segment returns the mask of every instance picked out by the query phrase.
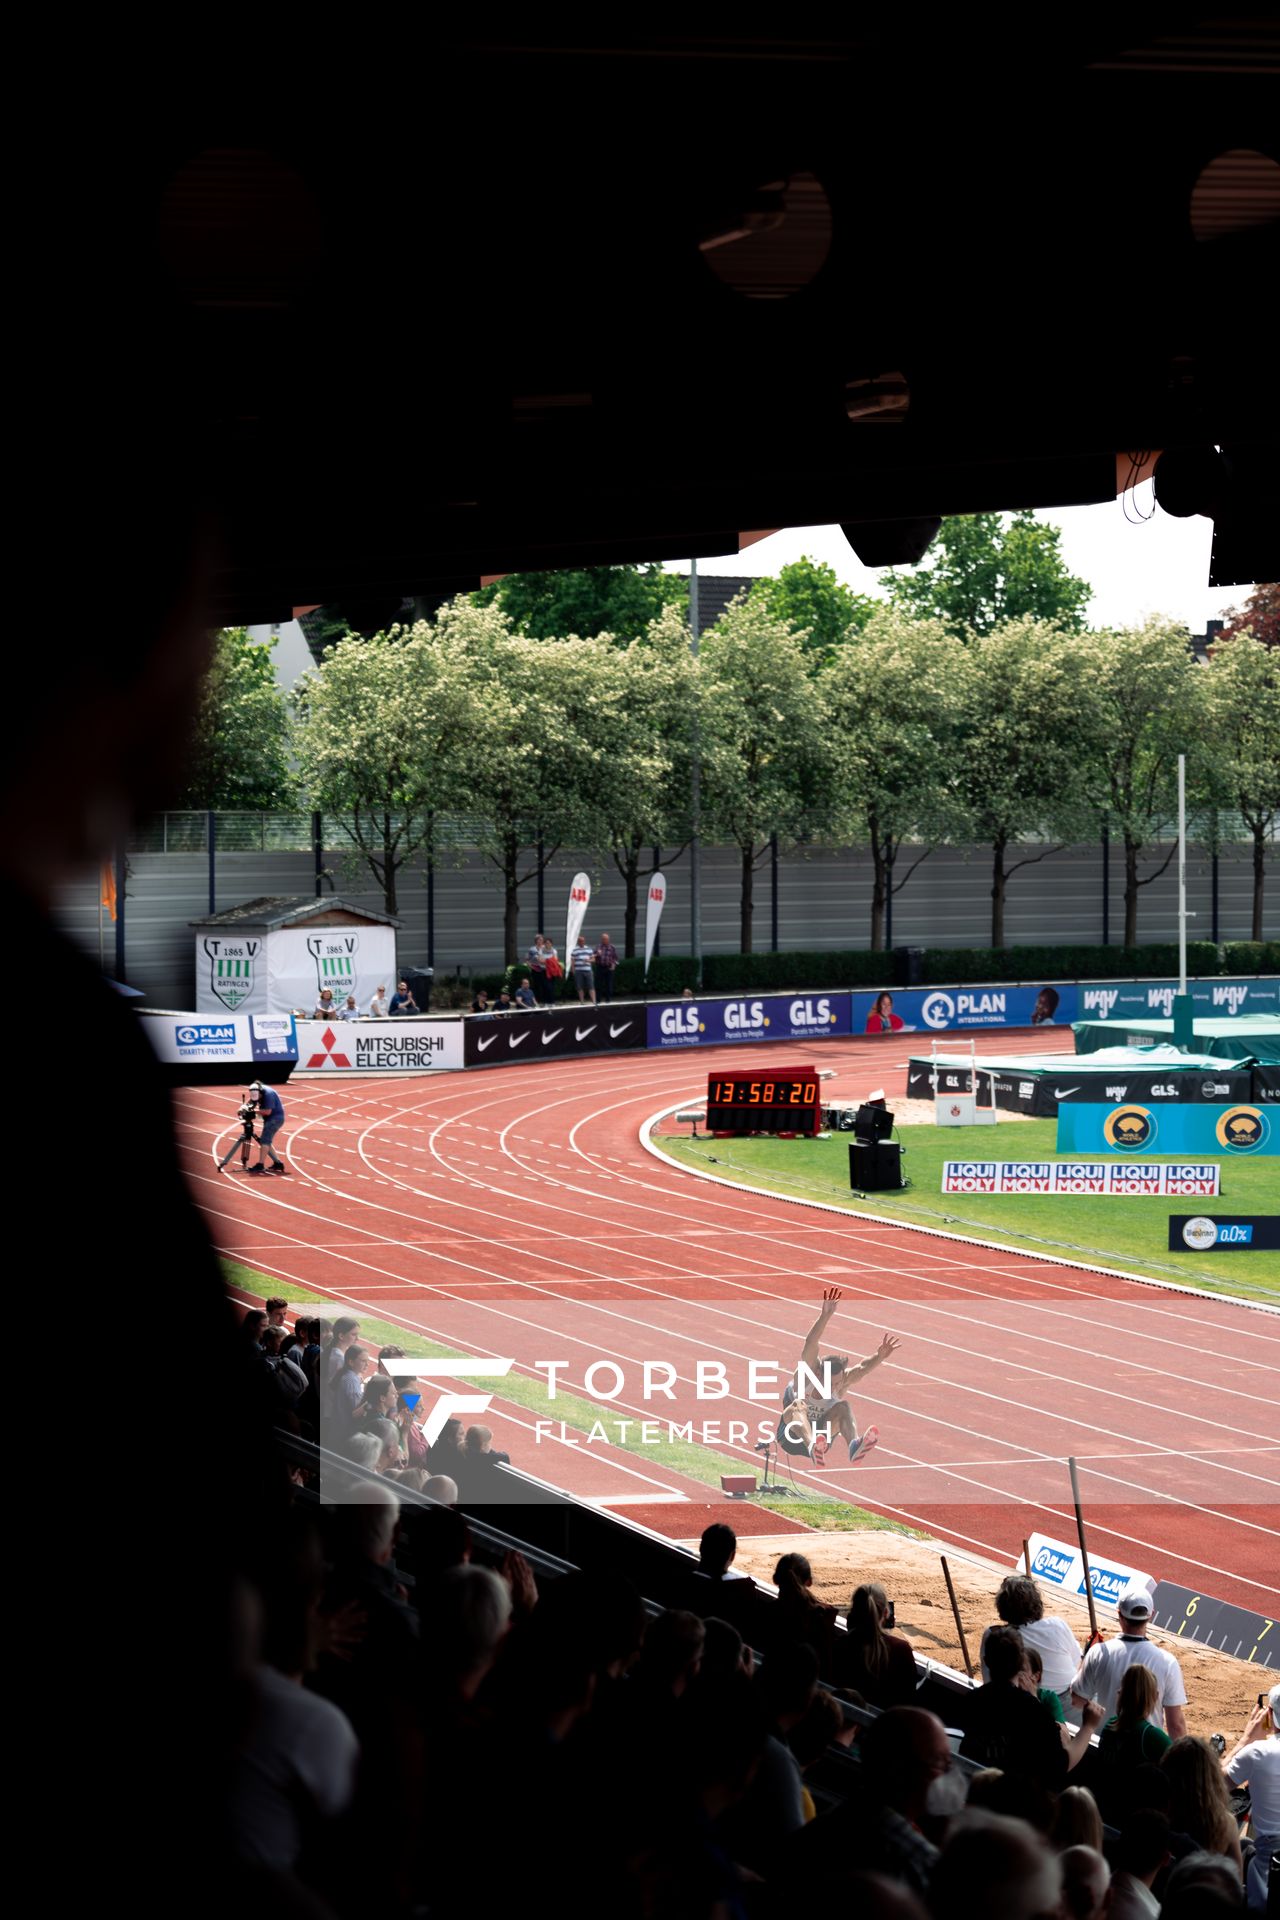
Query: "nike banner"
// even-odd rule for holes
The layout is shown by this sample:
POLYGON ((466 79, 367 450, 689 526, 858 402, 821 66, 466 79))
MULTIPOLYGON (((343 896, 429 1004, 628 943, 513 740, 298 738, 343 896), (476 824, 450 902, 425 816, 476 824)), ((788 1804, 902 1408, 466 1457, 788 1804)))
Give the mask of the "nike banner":
POLYGON ((647 978, 652 957, 657 938, 667 891, 665 879, 662 873, 656 871, 651 877, 647 897, 645 931, 645 945, 644 974, 647 978))
POLYGON ((570 970, 572 953, 581 933, 590 901, 591 887, 589 875, 579 871, 573 878, 570 889, 567 912, 566 935, 563 963, 566 973, 570 970))
POLYGON ((507 1014, 470 1015, 463 1022, 463 1057, 466 1067, 497 1066, 586 1054, 643 1048, 646 1042, 644 1008, 640 1003, 621 1003, 600 1006, 576 1005, 507 1014))

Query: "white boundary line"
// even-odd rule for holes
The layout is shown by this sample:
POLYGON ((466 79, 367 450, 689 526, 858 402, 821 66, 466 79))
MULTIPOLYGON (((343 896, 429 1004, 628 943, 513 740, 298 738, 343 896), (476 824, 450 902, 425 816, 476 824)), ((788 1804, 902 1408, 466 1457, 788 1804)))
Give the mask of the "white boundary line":
POLYGON ((679 1101, 652 1114, 639 1128, 639 1143, 664 1165, 694 1177, 771 1200, 780 1199, 791 1204, 880 1225, 889 1225, 907 1231, 1020 1257, 1040 1264, 1058 1265, 1204 1299, 1222 1300, 1235 1307, 1280 1317, 1280 1308, 1236 1296, 1063 1257, 1055 1253, 1036 1252, 912 1222, 898 1221, 890 1215, 872 1213, 789 1194, 695 1168, 665 1153, 651 1138, 652 1129, 687 1103, 679 1101))

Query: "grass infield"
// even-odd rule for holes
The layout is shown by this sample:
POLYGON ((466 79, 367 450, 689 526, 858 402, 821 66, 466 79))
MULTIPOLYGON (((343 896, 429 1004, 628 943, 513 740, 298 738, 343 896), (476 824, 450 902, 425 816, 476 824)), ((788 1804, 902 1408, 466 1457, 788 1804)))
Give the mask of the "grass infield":
MULTIPOLYGON (((618 1437, 619 1410, 563 1391, 548 1397, 545 1379, 512 1373, 504 1378, 496 1390, 497 1397, 520 1407, 534 1418, 557 1422, 583 1437, 602 1427, 607 1441, 641 1463, 664 1466, 720 1493, 720 1475, 751 1470, 751 1462, 694 1441, 667 1439, 645 1444, 629 1432, 618 1437)), ((315 1304, 329 1320, 348 1313, 360 1321, 362 1345, 372 1348, 399 1344, 408 1354, 429 1358, 447 1357, 457 1349, 428 1339, 411 1328, 371 1317, 358 1309, 225 1258, 221 1264, 228 1284, 260 1298, 288 1295, 291 1321, 294 1309, 315 1304)), ((806 1498, 755 1498, 751 1503, 822 1530, 886 1530, 924 1539, 917 1530, 836 1499, 807 1494, 806 1498)), ((513 1447, 513 1461, 538 1475, 537 1447, 531 1435, 527 1453, 513 1447)))
POLYGON ((1081 1160, 1088 1155, 1055 1153, 1056 1121, 1040 1120, 997 1127, 943 1128, 921 1125, 902 1127, 904 1171, 911 1185, 899 1194, 852 1195, 849 1184, 849 1134, 836 1134, 826 1139, 739 1137, 719 1140, 653 1133, 652 1143, 676 1162, 705 1170, 729 1182, 761 1187, 788 1197, 844 1206, 906 1224, 979 1237, 1001 1245, 1079 1260, 1280 1306, 1280 1252, 1234 1249, 1211 1256, 1167 1249, 1170 1214, 1274 1214, 1280 1201, 1280 1162, 1275 1158, 1180 1156, 1219 1160, 1222 1195, 1200 1203, 1153 1197, 941 1194, 941 1167, 945 1160, 1081 1160))

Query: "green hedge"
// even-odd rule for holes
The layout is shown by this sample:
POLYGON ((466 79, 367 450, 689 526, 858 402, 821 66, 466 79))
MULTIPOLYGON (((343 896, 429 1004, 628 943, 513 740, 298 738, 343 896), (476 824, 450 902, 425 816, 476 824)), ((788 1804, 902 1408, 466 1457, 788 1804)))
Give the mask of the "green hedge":
POLYGON ((1223 959, 1222 972, 1232 975, 1255 974, 1274 974, 1280 971, 1280 941, 1251 942, 1240 941, 1226 943, 1222 950, 1223 959))
MULTIPOLYGON (((920 984, 928 986, 990 982, 1042 984, 1053 979, 1177 978, 1177 944, 1153 943, 1130 948, 1062 945, 1006 948, 923 949, 920 984)), ((890 987, 906 985, 903 968, 893 952, 854 950, 705 955, 702 986, 708 994, 890 987)), ((1209 941, 1187 943, 1188 974, 1203 978, 1223 974, 1280 973, 1280 943, 1233 942, 1220 949, 1209 941)), ((695 984, 694 962, 687 954, 656 956, 650 969, 649 994, 656 998, 675 996, 695 984)), ((643 989, 643 961, 637 958, 620 961, 614 988, 622 996, 638 995, 643 989)), ((474 974, 473 981, 495 994, 507 978, 501 971, 474 974)), ((507 970, 514 984, 529 971, 522 962, 507 970)))

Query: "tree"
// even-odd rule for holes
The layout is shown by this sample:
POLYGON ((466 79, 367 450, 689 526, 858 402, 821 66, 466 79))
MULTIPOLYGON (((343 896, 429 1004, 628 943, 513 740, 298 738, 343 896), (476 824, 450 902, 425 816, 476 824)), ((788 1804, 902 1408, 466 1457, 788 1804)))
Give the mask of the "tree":
POLYGON ((1092 590, 1086 581, 1070 574, 1060 554, 1061 531, 1026 510, 1014 514, 1006 525, 1000 515, 991 512, 945 519, 927 561, 915 569, 890 571, 883 579, 892 604, 917 618, 938 618, 958 637, 986 633, 1021 617, 1052 622, 1067 631, 1080 631, 1092 590))
POLYGON ((1070 644, 1076 657, 1074 674, 1080 708, 1082 748, 1076 790, 1121 836, 1124 859, 1125 946, 1136 945, 1140 890, 1162 875, 1176 852, 1176 841, 1154 871, 1139 878, 1141 855, 1176 819, 1177 755, 1188 755, 1188 792, 1203 791, 1206 772, 1204 673, 1193 661, 1186 629, 1154 616, 1139 628, 1077 636, 1070 644))
POLYGON ((190 777, 177 805, 194 808, 258 811, 290 804, 293 781, 289 750, 289 713, 277 683, 272 655, 276 640, 254 641, 244 628, 222 629, 217 636, 212 663, 204 683, 196 723, 187 756, 190 777))
POLYGON ((641 638, 666 605, 688 607, 686 582, 656 566, 619 565, 594 568, 512 574, 471 596, 477 606, 496 605, 507 615, 514 629, 533 638, 593 637, 607 633, 622 644, 641 638))
POLYGON ((661 843, 688 835, 690 734, 688 724, 695 697, 695 678, 688 629, 677 608, 669 606, 640 639, 612 652, 605 669, 621 691, 610 710, 604 776, 595 790, 599 823, 592 837, 608 852, 625 885, 624 952, 627 958, 635 955, 640 881, 655 870, 650 849, 657 847, 661 865, 661 843))
POLYGON ((1243 631, 1227 646, 1217 647, 1202 683, 1207 705, 1210 776, 1216 798, 1239 812, 1253 841, 1252 939, 1262 941, 1266 846, 1280 816, 1280 652, 1243 631))
POLYGON ((846 640, 863 629, 880 603, 856 592, 838 580, 833 567, 804 557, 781 568, 778 575, 758 578, 748 592, 748 601, 762 606, 771 620, 790 624, 810 651, 826 662, 846 640))
POLYGON ((964 811, 955 783, 962 748, 961 731, 965 681, 964 646, 939 620, 914 621, 897 608, 877 612, 863 633, 850 662, 842 656, 821 676, 821 689, 830 727, 830 784, 834 800, 832 828, 869 845, 873 864, 870 947, 883 950, 887 900, 902 889, 936 842, 953 832, 964 811), (900 848, 914 834, 927 843, 900 881, 894 879, 900 848))
POLYGON ((1253 588, 1242 609, 1229 613, 1226 624, 1214 646, 1245 633, 1250 634, 1254 640, 1269 648, 1280 648, 1280 583, 1261 583, 1253 588))
POLYGON ((1005 945, 1005 903, 1008 880, 1020 869, 1062 849, 1054 844, 1008 864, 1009 848, 1035 834, 1066 842, 1088 830, 1092 818, 1076 792, 1075 771, 1085 744, 1075 678, 1079 659, 1057 627, 1031 619, 1020 619, 970 640, 959 662, 962 746, 954 761, 958 798, 965 812, 965 833, 992 850, 991 946, 1005 945))
POLYGON ((821 703, 802 643, 786 624, 773 620, 760 602, 737 601, 701 640, 697 706, 702 764, 703 823, 707 831, 730 839, 739 849, 741 870, 740 945, 744 954, 752 951, 755 866, 769 850, 771 836, 794 838, 819 792, 824 749, 821 703))
POLYGON ((519 889, 548 865, 563 844, 593 845, 599 824, 599 795, 612 776, 608 750, 620 738, 626 690, 618 665, 618 651, 609 636, 537 640, 515 632, 500 606, 479 607, 462 597, 440 611, 436 632, 464 655, 480 713, 469 780, 470 801, 476 814, 481 852, 500 874, 504 901, 504 952, 508 965, 518 958, 519 889))
POLYGON ((301 774, 314 805, 333 814, 377 880, 389 915, 398 913, 398 872, 418 851, 431 849, 439 811, 465 804, 476 754, 480 709, 465 653, 422 622, 362 639, 350 635, 327 650, 319 667, 304 676, 295 691, 296 741, 301 774))

